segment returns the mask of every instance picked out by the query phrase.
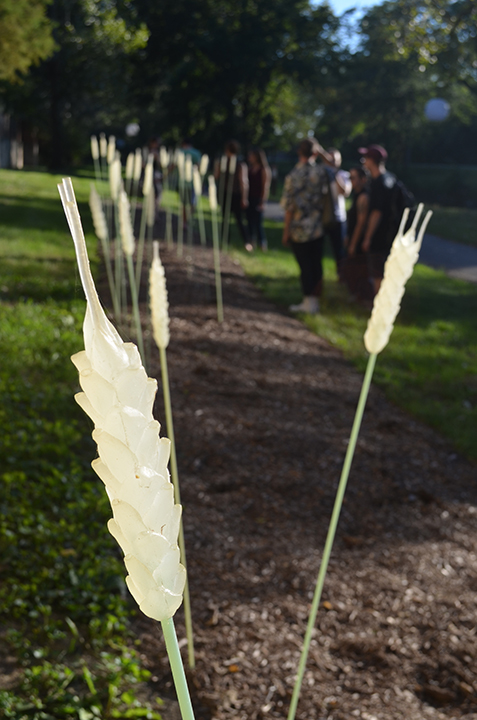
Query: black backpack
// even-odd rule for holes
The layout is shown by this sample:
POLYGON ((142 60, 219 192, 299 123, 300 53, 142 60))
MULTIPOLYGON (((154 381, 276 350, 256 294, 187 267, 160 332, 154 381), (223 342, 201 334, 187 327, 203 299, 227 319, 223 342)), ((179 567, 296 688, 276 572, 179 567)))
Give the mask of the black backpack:
POLYGON ((401 180, 395 178, 395 182, 392 191, 390 209, 390 225, 389 240, 392 244, 399 228, 404 210, 408 207, 409 211, 408 218, 404 228, 404 232, 408 230, 412 223, 416 212, 417 204, 413 193, 409 191, 401 180))

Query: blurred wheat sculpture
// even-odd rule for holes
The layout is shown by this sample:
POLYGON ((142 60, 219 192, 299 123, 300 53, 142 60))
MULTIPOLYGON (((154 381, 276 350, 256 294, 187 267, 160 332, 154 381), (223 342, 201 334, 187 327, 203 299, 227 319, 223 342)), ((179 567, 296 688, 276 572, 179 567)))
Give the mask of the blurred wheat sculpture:
MULTIPOLYGON (((163 395, 166 418, 167 433, 171 443, 171 454, 170 467, 176 502, 180 504, 180 489, 173 420, 167 359, 167 349, 170 339, 167 289, 164 269, 159 254, 159 241, 153 241, 153 258, 149 275, 150 302, 153 336, 160 354, 163 395)), ((190 668, 195 667, 195 659, 192 620, 188 583, 186 582, 184 589, 184 609, 189 661, 190 668)), ((187 568, 183 524, 181 523, 179 534, 179 544, 182 564, 187 568)))

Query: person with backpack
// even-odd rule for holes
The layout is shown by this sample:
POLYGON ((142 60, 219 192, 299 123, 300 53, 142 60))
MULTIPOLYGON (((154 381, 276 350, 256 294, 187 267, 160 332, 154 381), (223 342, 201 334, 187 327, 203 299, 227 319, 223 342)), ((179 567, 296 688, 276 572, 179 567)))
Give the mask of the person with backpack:
POLYGON ((369 275, 376 293, 378 292, 383 276, 385 262, 398 229, 404 208, 412 206, 412 196, 398 179, 391 173, 386 170, 385 163, 388 156, 386 151, 382 146, 374 144, 367 147, 358 148, 358 152, 362 155, 362 162, 370 177, 369 200, 369 212, 362 244, 363 251, 367 253, 369 275))

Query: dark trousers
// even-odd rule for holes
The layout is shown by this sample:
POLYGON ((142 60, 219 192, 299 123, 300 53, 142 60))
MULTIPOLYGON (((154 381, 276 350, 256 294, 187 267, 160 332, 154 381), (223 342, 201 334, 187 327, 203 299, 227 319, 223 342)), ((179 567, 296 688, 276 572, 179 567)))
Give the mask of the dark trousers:
POLYGON ((266 239, 263 224, 263 211, 258 209, 257 204, 250 200, 247 210, 248 227, 250 240, 252 240, 255 236, 257 239, 257 244, 263 247, 266 243, 266 239))
POLYGON ((300 277, 303 294, 305 296, 320 296, 321 292, 323 272, 322 263, 324 240, 324 236, 304 242, 291 242, 292 249, 300 269, 300 277))
POLYGON ((244 243, 245 244, 249 242, 249 240, 243 221, 243 213, 240 194, 233 193, 231 197, 231 211, 235 219, 239 232, 244 243))
POLYGON ((333 256, 335 260, 338 277, 341 276, 341 266, 344 256, 344 239, 346 235, 346 223, 342 222, 334 222, 329 224, 324 228, 326 236, 329 238, 332 249, 333 256))

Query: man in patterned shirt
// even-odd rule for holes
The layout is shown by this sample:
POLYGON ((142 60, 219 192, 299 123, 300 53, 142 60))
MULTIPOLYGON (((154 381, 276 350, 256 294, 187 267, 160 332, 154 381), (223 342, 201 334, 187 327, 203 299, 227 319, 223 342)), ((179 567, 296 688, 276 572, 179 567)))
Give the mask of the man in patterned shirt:
POLYGON ((322 267, 322 260, 324 240, 322 222, 323 197, 328 189, 326 171, 323 165, 316 165, 311 161, 316 149, 316 142, 306 138, 298 145, 298 163, 286 177, 281 204, 285 211, 285 218, 282 242, 286 246, 290 246, 299 265, 303 299, 300 304, 290 306, 291 312, 319 313, 319 298, 321 293, 323 272, 322 267))

